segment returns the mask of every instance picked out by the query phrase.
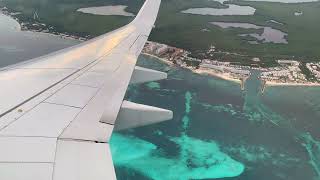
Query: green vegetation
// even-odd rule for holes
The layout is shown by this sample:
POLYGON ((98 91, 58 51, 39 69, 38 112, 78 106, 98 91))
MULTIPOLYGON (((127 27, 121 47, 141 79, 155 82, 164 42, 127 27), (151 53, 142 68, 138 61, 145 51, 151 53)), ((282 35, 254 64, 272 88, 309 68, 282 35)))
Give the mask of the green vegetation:
MULTIPOLYGON (((185 14, 179 12, 188 8, 203 7, 226 8, 226 5, 210 0, 162 0, 161 8, 156 26, 151 35, 150 40, 159 42, 186 49, 192 52, 192 56, 199 57, 212 45, 216 46, 218 50, 239 53, 243 56, 236 57, 222 56, 220 60, 234 61, 236 63, 247 64, 251 64, 252 57, 260 57, 261 61, 259 66, 273 66, 276 58, 293 58, 305 62, 316 61, 320 54, 319 48, 320 40, 318 33, 320 32, 320 25, 319 21, 320 13, 320 2, 291 4, 270 2, 259 2, 237 1, 231 2, 234 4, 251 6, 257 9, 255 15, 251 16, 209 16, 185 14), (261 30, 234 28, 223 29, 208 23, 213 21, 240 22, 245 22, 255 24, 261 26, 269 26, 282 31, 288 33, 288 40, 289 44, 277 44, 269 43, 254 45, 256 44, 250 44, 237 34, 257 32, 262 34, 261 30), (294 16, 295 11, 303 11, 303 16, 294 16), (267 22, 271 19, 283 23, 283 25, 267 22), (210 31, 200 31, 206 29, 210 31)), ((130 6, 127 9, 128 12, 137 13, 144 0, 137 0, 133 1, 127 0, 27 0, 2 0, 0 5, 8 7, 13 10, 23 12, 23 16, 31 18, 36 10, 40 17, 40 21, 53 26, 60 32, 70 32, 78 34, 88 34, 95 36, 122 26, 132 20, 132 17, 116 16, 101 16, 85 14, 76 12, 78 8, 94 6, 111 5, 121 4, 130 6)), ((253 40, 249 37, 245 37, 249 40, 253 40)))
POLYGON ((244 58, 239 57, 235 58, 221 59, 231 61, 239 61, 243 64, 252 63, 247 61, 254 57, 261 57, 262 62, 261 65, 266 66, 276 65, 274 61, 277 58, 292 58, 307 62, 310 61, 316 61, 320 53, 319 48, 320 42, 320 38, 317 38, 320 31, 320 25, 318 22, 320 15, 320 2, 293 4, 289 4, 265 2, 242 2, 238 1, 233 4, 252 6, 257 9, 254 16, 209 16, 195 15, 176 13, 181 11, 177 9, 170 12, 170 8, 164 8, 169 12, 160 14, 157 28, 154 31, 151 37, 153 40, 177 46, 190 50, 194 53, 202 52, 211 45, 216 46, 219 50, 239 53, 248 56, 244 58), (245 22, 255 24, 261 26, 269 26, 280 30, 289 34, 288 39, 289 44, 277 44, 269 43, 256 45, 248 43, 236 34, 258 32, 262 30, 258 30, 234 28, 230 29, 224 29, 208 24, 213 21, 240 22, 245 22), (294 11, 302 11, 305 13, 301 16, 294 16, 294 11), (272 19, 284 23, 284 25, 267 22, 272 19), (201 32, 204 28, 209 29, 211 32, 201 32))
POLYGON ((119 4, 126 4, 131 7, 129 11, 134 13, 138 12, 140 6, 138 2, 143 3, 143 1, 139 0, 135 1, 123 0, 111 0, 107 1, 95 0, 27 0, 29 1, 21 0, 10 0, 6 1, 0 2, 0 5, 5 6, 16 11, 22 12, 22 18, 32 18, 35 11, 39 16, 41 22, 51 25, 55 27, 56 31, 63 32, 71 32, 77 34, 89 34, 93 36, 96 36, 106 32, 117 28, 122 26, 130 21, 133 17, 115 16, 99 16, 81 13, 76 11, 77 9, 85 7, 96 6, 110 5, 119 4))

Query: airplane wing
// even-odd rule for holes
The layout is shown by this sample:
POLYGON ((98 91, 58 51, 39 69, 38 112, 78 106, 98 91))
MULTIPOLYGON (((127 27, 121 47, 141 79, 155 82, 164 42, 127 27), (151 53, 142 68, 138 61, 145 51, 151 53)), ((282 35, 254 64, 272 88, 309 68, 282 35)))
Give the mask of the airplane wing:
POLYGON ((108 142, 114 129, 125 129, 167 120, 172 118, 172 111, 130 102, 124 100, 126 89, 130 83, 138 83, 162 79, 166 78, 166 74, 156 71, 135 66, 137 59, 147 39, 156 19, 161 0, 147 0, 134 20, 129 24, 119 29, 70 48, 64 49, 45 56, 0 69, 0 179, 7 180, 111 180, 116 178, 108 142))

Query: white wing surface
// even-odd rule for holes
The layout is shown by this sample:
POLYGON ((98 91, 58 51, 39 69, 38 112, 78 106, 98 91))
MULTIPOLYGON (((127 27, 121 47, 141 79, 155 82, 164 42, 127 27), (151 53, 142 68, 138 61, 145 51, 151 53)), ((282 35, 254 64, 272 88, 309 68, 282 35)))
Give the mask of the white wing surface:
POLYGON ((58 51, 54 53, 4 68, 0 70, 0 179, 7 180, 109 180, 116 179, 110 151, 108 143, 116 121, 118 129, 130 128, 167 120, 172 118, 172 111, 134 103, 123 100, 129 83, 139 83, 167 78, 165 73, 134 66, 147 39, 156 19, 161 0, 147 0, 133 22, 119 29, 73 47, 58 51))

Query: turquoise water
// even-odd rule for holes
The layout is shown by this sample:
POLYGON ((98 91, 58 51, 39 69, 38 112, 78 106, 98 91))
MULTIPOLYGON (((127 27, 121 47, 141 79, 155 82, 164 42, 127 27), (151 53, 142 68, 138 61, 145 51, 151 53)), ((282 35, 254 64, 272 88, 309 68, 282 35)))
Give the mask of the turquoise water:
MULTIPOLYGON (((260 93, 260 82, 257 78, 259 72, 253 72, 253 76, 247 81, 246 90, 242 92, 239 85, 210 77, 197 75, 189 71, 176 67, 170 67, 168 80, 131 86, 127 93, 127 98, 132 101, 174 110, 174 120, 149 126, 132 129, 115 133, 112 138, 111 146, 118 179, 157 179, 161 180, 212 179, 220 179, 255 180, 259 179, 273 180, 282 179, 299 180, 303 179, 310 180, 320 179, 320 146, 318 130, 320 126, 320 89, 313 87, 309 88, 293 87, 268 87, 263 96, 260 93)), ((143 57, 138 61, 141 66, 162 70, 167 70, 167 66, 148 57, 143 57)))
MULTIPOLYGON (((117 166, 124 167, 134 170, 152 179, 197 179, 229 177, 237 176, 242 173, 244 169, 244 165, 231 158, 231 157, 221 151, 218 144, 213 141, 206 141, 190 137, 187 132, 190 125, 190 119, 188 115, 191 111, 191 105, 192 95, 188 90, 185 94, 185 112, 182 121, 182 125, 180 131, 180 135, 176 137, 167 136, 168 140, 176 144, 179 148, 177 157, 166 157, 163 153, 164 150, 156 145, 144 140, 138 139, 132 136, 127 136, 119 134, 115 134, 112 139, 112 153, 114 158, 114 162, 117 166)), ((156 135, 161 136, 165 135, 159 130, 156 135)))

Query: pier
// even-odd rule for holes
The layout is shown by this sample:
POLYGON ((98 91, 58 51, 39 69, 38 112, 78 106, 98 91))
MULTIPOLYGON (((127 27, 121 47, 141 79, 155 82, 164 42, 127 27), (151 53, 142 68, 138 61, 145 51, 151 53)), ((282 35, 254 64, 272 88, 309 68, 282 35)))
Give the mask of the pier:
POLYGON ((248 78, 249 77, 243 77, 245 78, 241 78, 241 83, 240 87, 241 85, 241 90, 244 91, 245 89, 245 83, 248 78))
POLYGON ((266 88, 266 80, 261 80, 261 91, 262 95, 263 95, 266 88))

